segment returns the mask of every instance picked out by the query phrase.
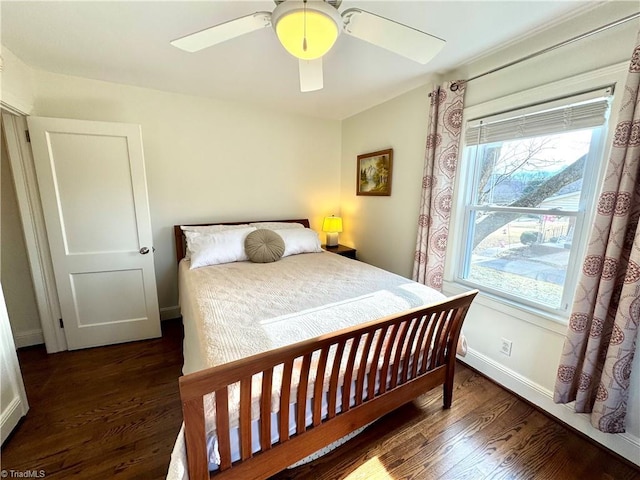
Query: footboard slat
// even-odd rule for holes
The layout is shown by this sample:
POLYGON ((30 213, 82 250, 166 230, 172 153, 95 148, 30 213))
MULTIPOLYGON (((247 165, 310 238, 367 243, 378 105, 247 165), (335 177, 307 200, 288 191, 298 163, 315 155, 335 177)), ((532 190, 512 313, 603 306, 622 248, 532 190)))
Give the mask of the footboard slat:
POLYGON ((421 368, 421 372, 419 372, 423 374, 432 368, 433 349, 432 347, 434 339, 434 335, 443 317, 447 313, 444 311, 442 311, 433 316, 428 336, 425 344, 423 358, 421 368))
POLYGON ((304 355, 299 379, 297 397, 296 433, 299 434, 303 433, 306 429, 306 404, 308 383, 311 358, 311 353, 304 355))
POLYGON ((252 455, 251 448, 252 439, 251 426, 251 378, 244 377, 241 381, 240 385, 241 389, 240 396, 240 416, 239 420, 241 441, 240 443, 242 460, 245 460, 252 455))
POLYGON ((404 354, 404 358, 402 366, 402 370, 401 379, 400 383, 405 383, 409 377, 409 364, 413 357, 419 353, 419 349, 414 348, 414 344, 420 325, 424 322, 424 317, 420 317, 415 319, 411 324, 411 333, 407 342, 404 354))
MULTIPOLYGON (((377 374, 380 368, 378 360, 383 346, 385 342, 389 327, 385 326, 380 332, 377 339, 376 345, 370 367, 367 380, 368 382, 368 398, 370 399, 374 397, 376 384, 376 380, 377 374)), ((382 379, 380 381, 382 384, 382 379)))
POLYGON ((369 333, 365 342, 364 348, 362 352, 359 356, 359 363, 358 374, 356 382, 356 388, 355 405, 360 405, 364 400, 364 381, 367 368, 367 361, 373 340, 374 335, 376 332, 375 331, 369 333))
POLYGON ((448 343, 448 338, 450 335, 450 324, 455 320, 453 312, 447 316, 446 323, 445 327, 442 330, 439 338, 437 342, 438 347, 437 356, 437 365, 444 364, 446 360, 445 356, 446 350, 448 343))
POLYGON ((321 421, 322 405, 325 372, 329 349, 328 347, 322 349, 317 369, 314 388, 313 403, 313 425, 314 427, 319 425, 321 421))
POLYGON ((400 336, 396 337, 395 348, 395 353, 390 381, 390 389, 395 388, 398 384, 398 374, 405 343, 405 341, 410 325, 410 321, 405 321, 400 324, 400 328, 402 329, 400 336))
POLYGON ((342 396, 342 412, 346 412, 349 408, 351 392, 351 385, 356 355, 363 334, 358 334, 353 340, 350 349, 343 383, 342 396))
POLYGON ((399 328, 399 324, 394 323, 391 328, 390 338, 385 348, 385 353, 384 357, 383 364, 380 376, 380 394, 387 392, 387 383, 388 371, 390 363, 391 356, 396 340, 397 335, 399 328))
POLYGON ((431 353, 431 359, 430 364, 428 368, 429 370, 438 366, 439 364, 439 351, 442 346, 439 342, 441 342, 443 337, 442 337, 445 327, 449 322, 450 316, 454 314, 449 310, 443 312, 440 318, 437 331, 434 338, 435 343, 431 353))
POLYGON ((228 399, 228 387, 224 387, 215 391, 216 415, 216 429, 218 440, 220 459, 220 469, 225 470, 231 468, 231 454, 230 447, 229 424, 228 399))
POLYGON ((272 389, 273 369, 269 368, 263 372, 260 408, 260 444, 262 450, 267 450, 271 448, 271 411, 272 389))
POLYGON ((263 479, 374 420, 436 386, 443 385, 443 407, 449 408, 452 400, 456 345, 470 304, 477 292, 470 292, 428 307, 423 307, 257 355, 182 377, 180 387, 185 423, 185 436, 190 479, 194 480, 215 479, 263 479), (215 394, 215 421, 220 461, 219 469, 209 475, 206 445, 203 397, 211 393, 215 394), (279 442, 271 444, 271 406, 273 394, 280 386, 279 442), (260 408, 259 451, 252 453, 251 428, 252 402, 260 408), (232 462, 229 427, 239 418, 240 460, 232 462), (230 392, 239 396, 240 407, 229 412, 230 392), (297 434, 289 436, 290 408, 294 408, 292 416, 297 434), (262 381, 260 392, 251 386, 256 375, 261 375, 262 381), (278 376, 282 369, 282 383, 274 382, 277 367, 278 376), (327 414, 323 416, 322 401, 327 398, 327 414), (306 419, 310 412, 313 427, 307 428, 306 419), (313 398, 311 410, 307 410, 307 396, 313 398), (338 406, 338 396, 341 392, 343 401, 338 406))
POLYGON ((416 353, 414 356, 412 368, 411 373, 411 377, 414 378, 422 371, 419 368, 422 359, 422 355, 426 355, 425 350, 424 343, 424 339, 427 331, 433 323, 433 314, 428 316, 426 315, 424 316, 424 320, 421 325, 420 330, 416 344, 416 353))
POLYGON ((340 341, 338 345, 334 358, 329 388, 328 399, 328 419, 335 418, 336 412, 339 373, 345 348, 345 341, 340 341))
POLYGON ((280 442, 283 442, 289 439, 289 413, 290 393, 292 373, 294 359, 292 358, 284 364, 284 368, 282 377, 280 406, 279 413, 279 434, 280 442))

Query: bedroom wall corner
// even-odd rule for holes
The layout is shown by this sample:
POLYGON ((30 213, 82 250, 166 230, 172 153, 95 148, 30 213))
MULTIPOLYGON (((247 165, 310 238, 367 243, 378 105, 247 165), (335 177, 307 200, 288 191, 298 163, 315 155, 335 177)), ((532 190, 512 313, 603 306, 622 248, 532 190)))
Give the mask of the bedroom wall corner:
POLYGON ((341 207, 345 231, 341 236, 341 243, 357 248, 359 259, 410 279, 412 274, 423 169, 426 137, 426 126, 429 110, 429 86, 436 78, 426 79, 424 85, 342 121, 341 207), (391 196, 356 196, 356 181, 357 155, 393 147, 393 164, 391 196))
POLYGON ((25 114, 31 113, 34 101, 34 86, 33 69, 23 62, 12 52, 2 45, 0 45, 0 99, 3 105, 25 114))

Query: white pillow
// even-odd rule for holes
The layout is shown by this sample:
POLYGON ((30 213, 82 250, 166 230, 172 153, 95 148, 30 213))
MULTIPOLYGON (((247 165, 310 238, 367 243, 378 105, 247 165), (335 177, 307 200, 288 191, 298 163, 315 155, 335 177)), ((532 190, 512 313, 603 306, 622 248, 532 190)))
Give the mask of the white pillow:
POLYGON ((268 229, 272 230, 285 229, 298 229, 305 228, 303 224, 299 223, 291 222, 258 222, 256 223, 250 223, 249 225, 254 227, 257 229, 268 229))
POLYGON ((235 229, 227 230, 206 234, 195 232, 185 232, 191 255, 191 269, 198 268, 203 266, 212 265, 242 261, 247 261, 248 258, 245 252, 244 243, 248 234, 256 230, 253 226, 240 229, 235 229))
MULTIPOLYGON (((186 232, 191 232, 200 234, 204 234, 217 232, 236 229, 248 228, 250 226, 248 224, 236 225, 228 225, 217 224, 213 225, 197 226, 186 225, 180 227, 186 237, 186 232)), ((189 247, 189 242, 187 241, 186 245, 184 259, 189 260, 191 256, 191 251, 189 247)))
POLYGON ((308 228, 298 229, 300 228, 291 228, 287 229, 281 229, 273 230, 282 237, 285 243, 285 249, 283 257, 304 253, 313 253, 322 252, 320 240, 317 233, 313 230, 308 228))

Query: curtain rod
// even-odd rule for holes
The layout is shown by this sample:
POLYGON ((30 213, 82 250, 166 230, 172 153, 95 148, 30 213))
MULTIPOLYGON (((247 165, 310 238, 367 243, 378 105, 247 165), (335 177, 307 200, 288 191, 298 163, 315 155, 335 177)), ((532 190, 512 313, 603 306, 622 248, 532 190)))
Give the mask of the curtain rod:
MULTIPOLYGON (((530 54, 526 56, 477 75, 465 80, 465 83, 469 82, 509 67, 549 52, 561 47, 565 46, 593 35, 609 29, 634 19, 640 17, 640 12, 638 12, 622 18, 582 34, 530 54)), ((451 87, 452 90, 457 90, 457 85, 454 83, 451 87)))

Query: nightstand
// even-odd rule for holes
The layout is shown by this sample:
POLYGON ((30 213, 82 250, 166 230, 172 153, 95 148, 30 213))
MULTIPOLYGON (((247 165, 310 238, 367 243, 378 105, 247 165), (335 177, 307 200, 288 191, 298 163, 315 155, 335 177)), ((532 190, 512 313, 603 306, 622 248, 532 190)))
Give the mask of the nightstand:
POLYGON ((322 246, 326 251, 340 255, 349 258, 356 260, 356 249, 351 247, 344 246, 339 244, 340 245, 333 247, 329 247, 323 244, 322 246))

